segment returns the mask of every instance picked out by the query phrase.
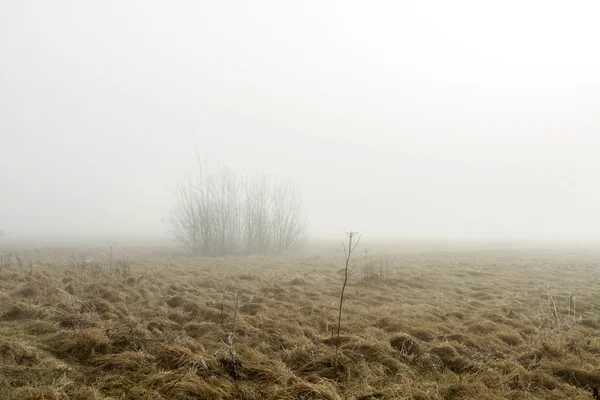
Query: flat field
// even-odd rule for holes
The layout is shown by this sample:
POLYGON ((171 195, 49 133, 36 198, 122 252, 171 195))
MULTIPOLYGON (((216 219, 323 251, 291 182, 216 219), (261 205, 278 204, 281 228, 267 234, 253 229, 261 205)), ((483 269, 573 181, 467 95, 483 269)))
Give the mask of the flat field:
POLYGON ((345 296, 339 341, 332 333, 336 328, 343 273, 343 254, 332 252, 293 257, 243 257, 209 258, 193 257, 173 247, 116 247, 111 265, 106 248, 69 249, 65 248, 22 249, 0 273, 0 399, 412 399, 592 399, 592 391, 600 382, 600 251, 586 248, 426 249, 387 249, 385 254, 357 252, 345 296))

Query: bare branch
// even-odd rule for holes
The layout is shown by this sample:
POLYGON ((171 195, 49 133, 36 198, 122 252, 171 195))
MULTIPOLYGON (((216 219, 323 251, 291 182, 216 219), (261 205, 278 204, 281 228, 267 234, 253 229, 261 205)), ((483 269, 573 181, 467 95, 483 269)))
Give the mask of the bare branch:
POLYGON ((359 236, 354 246, 353 247, 351 252, 353 252, 356 248, 360 242, 362 235, 359 234, 359 236))

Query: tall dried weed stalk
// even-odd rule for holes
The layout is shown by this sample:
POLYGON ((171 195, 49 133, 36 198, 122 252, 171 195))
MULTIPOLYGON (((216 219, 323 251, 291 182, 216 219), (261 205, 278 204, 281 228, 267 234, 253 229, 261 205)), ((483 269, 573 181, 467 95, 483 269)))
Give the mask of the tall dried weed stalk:
MULTIPOLYGON (((349 268, 350 261, 352 254, 358 245, 360 241, 361 237, 359 233, 351 231, 345 234, 349 237, 348 241, 348 245, 347 249, 344 242, 342 242, 344 250, 345 260, 344 279, 340 296, 339 311, 338 313, 337 330, 335 345, 336 345, 336 360, 337 357, 340 339, 340 331, 342 314, 344 297, 345 290, 348 282, 349 273, 352 272, 349 268), (353 238, 358 236, 358 239, 353 246, 353 238)), ((355 266, 351 269, 353 270, 355 266)))

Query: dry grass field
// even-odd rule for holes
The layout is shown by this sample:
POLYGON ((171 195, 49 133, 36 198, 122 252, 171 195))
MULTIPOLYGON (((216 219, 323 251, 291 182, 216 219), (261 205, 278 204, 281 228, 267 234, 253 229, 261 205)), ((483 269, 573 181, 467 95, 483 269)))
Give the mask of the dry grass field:
POLYGON ((260 257, 198 258, 173 249, 141 248, 117 248, 112 267, 118 266, 119 276, 107 274, 106 248, 82 250, 50 248, 20 250, 19 258, 0 271, 0 399, 43 400, 82 399, 451 399, 592 399, 592 389, 600 384, 600 251, 579 249, 506 249, 391 252, 383 255, 356 252, 356 265, 347 288, 339 343, 330 335, 336 325, 344 255, 327 253, 290 258, 260 257), (118 258, 127 252, 130 260, 118 258))

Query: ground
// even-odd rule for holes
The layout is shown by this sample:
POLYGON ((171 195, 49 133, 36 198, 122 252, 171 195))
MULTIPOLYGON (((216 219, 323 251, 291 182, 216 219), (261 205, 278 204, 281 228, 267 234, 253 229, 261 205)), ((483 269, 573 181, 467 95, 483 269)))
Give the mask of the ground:
POLYGON ((600 251, 586 248, 538 248, 404 249, 378 254, 357 250, 344 302, 340 338, 335 333, 343 272, 343 254, 309 251, 303 256, 201 258, 170 246, 120 247, 109 261, 106 248, 71 249, 54 247, 21 249, 11 263, 0 271, 0 399, 483 399, 592 399, 592 389, 600 384, 600 251))

